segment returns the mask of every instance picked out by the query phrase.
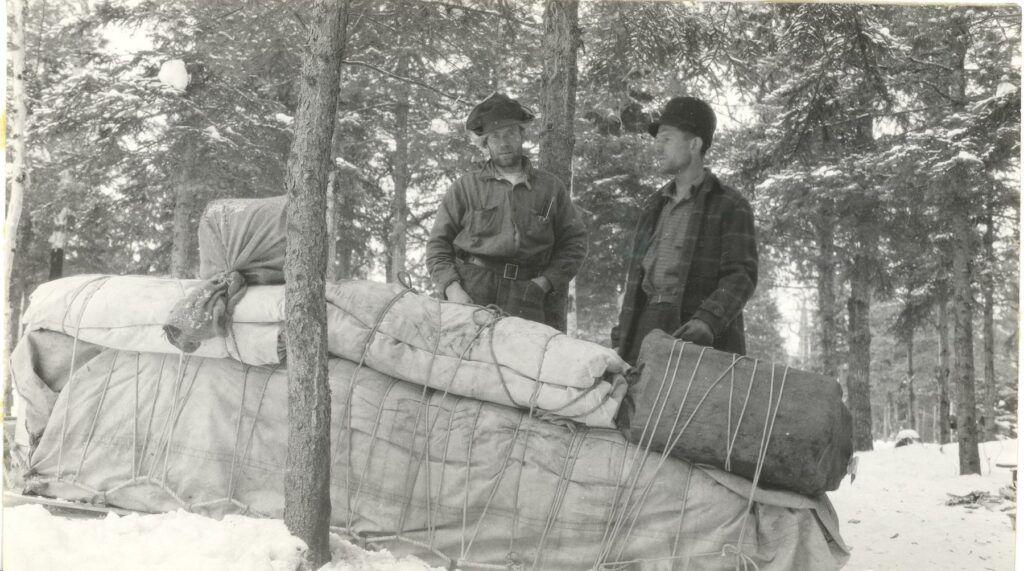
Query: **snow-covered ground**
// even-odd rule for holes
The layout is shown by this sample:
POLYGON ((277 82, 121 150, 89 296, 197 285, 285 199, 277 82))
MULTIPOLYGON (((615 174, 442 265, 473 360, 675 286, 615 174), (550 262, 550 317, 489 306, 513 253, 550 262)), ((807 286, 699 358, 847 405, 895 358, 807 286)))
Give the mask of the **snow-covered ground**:
MULTIPOLYGON (((182 511, 151 515, 132 514, 121 516, 110 514, 101 519, 66 518, 55 516, 38 504, 4 508, 3 570, 11 571, 296 571, 306 545, 290 535, 282 521, 228 515, 220 521, 182 511)), ((397 559, 386 551, 366 551, 333 534, 331 538, 332 562, 320 571, 425 571, 436 569, 413 557, 397 559)))
POLYGON ((1014 569, 1015 532, 1008 514, 1014 511, 1014 502, 1007 500, 949 506, 950 493, 961 497, 979 490, 999 499, 1001 489, 1011 483, 1011 471, 995 464, 1017 461, 1017 440, 985 442, 981 448, 982 475, 959 476, 958 445, 917 444, 896 448, 890 443, 876 442, 874 451, 860 454, 856 482, 844 481, 839 490, 830 495, 839 516, 841 534, 853 552, 846 569, 853 571, 916 570, 986 570, 1001 571, 1014 569))
MULTIPOLYGON (((989 442, 982 446, 982 476, 958 476, 957 445, 916 444, 895 449, 891 443, 876 443, 876 451, 861 454, 856 482, 846 481, 832 496, 839 517, 843 537, 853 550, 848 570, 1009 570, 1014 568, 1014 532, 1008 515, 1014 504, 1006 499, 949 506, 950 494, 963 496, 980 491, 999 499, 1000 489, 1010 484, 1010 471, 995 464, 1016 461, 1017 440, 989 442)), ((229 516, 220 522, 184 512, 154 515, 110 515, 102 519, 71 519, 54 516, 38 505, 26 505, 4 509, 3 568, 9 571, 150 571, 192 570, 290 571, 296 568, 304 545, 289 534, 281 521, 229 516)), ((387 552, 368 552, 340 538, 332 537, 333 561, 325 571, 420 571, 432 568, 413 557, 397 559, 387 552)))

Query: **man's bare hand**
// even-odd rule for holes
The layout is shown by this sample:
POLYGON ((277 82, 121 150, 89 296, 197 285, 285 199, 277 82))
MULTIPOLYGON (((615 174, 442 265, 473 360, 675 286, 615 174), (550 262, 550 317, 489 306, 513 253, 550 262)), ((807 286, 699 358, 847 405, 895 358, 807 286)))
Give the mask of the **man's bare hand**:
POLYGON ((714 335, 709 325, 702 320, 694 318, 690 320, 674 332, 673 336, 681 340, 692 342, 699 345, 706 346, 712 346, 714 339, 714 335))
POLYGON ((446 300, 466 304, 472 304, 474 303, 470 296, 466 292, 460 282, 456 281, 447 286, 445 292, 446 300))

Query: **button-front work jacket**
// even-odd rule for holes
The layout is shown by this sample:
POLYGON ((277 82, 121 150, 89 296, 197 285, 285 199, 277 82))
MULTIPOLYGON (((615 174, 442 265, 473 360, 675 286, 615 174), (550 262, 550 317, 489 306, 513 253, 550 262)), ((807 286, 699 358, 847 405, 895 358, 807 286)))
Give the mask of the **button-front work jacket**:
POLYGON ((524 181, 514 185, 502 177, 490 160, 460 178, 450 187, 440 205, 426 247, 426 262, 433 281, 442 295, 449 284, 460 279, 456 266, 456 258, 474 255, 493 260, 524 265, 547 277, 556 292, 565 289, 580 267, 587 253, 586 230, 564 185, 553 174, 532 167, 528 159, 523 158, 526 176, 524 181))
MULTIPOLYGON (((709 325, 714 335, 713 348, 740 354, 745 354, 745 339, 742 309, 757 287, 758 259, 752 209, 748 201, 734 189, 723 184, 709 171, 705 171, 705 181, 698 187, 686 229, 675 244, 658 243, 659 248, 673 248, 678 252, 676 273, 687 277, 676 298, 681 324, 698 317, 709 325)), ((648 302, 648 295, 643 289, 644 275, 643 261, 650 248, 655 247, 655 230, 663 208, 672 201, 667 195, 673 182, 668 184, 647 200, 634 234, 627 263, 626 288, 618 324, 612 331, 612 341, 621 355, 627 355, 632 345, 641 343, 636 334, 637 320, 648 302)))

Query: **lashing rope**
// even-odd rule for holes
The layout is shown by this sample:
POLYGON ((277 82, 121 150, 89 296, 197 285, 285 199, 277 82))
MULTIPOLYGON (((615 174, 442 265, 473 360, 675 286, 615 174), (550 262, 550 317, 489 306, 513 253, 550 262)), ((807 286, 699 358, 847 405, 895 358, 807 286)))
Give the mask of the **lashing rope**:
MULTIPOLYGON (((650 443, 643 445, 656 411, 652 408, 645 423, 637 448, 629 467, 632 476, 624 487, 620 485, 613 503, 596 567, 603 569, 613 569, 633 563, 677 559, 676 553, 688 496, 689 479, 673 548, 673 557, 669 558, 606 562, 610 547, 617 540, 621 542, 618 554, 620 559, 644 501, 653 484, 653 479, 634 502, 636 513, 624 537, 619 537, 623 520, 627 516, 629 500, 633 498, 642 464, 635 465, 640 449, 649 449, 650 443), (621 505, 619 498, 623 498, 625 503, 621 505)), ((750 516, 758 483, 763 470, 771 435, 782 399, 782 393, 788 373, 789 367, 785 368, 777 399, 775 395, 775 366, 769 381, 769 408, 766 414, 751 490, 740 526, 737 544, 725 544, 719 552, 693 555, 688 557, 717 556, 736 556, 736 569, 758 568, 756 562, 742 550, 747 521, 750 516)), ((734 432, 731 420, 731 410, 735 379, 735 366, 744 359, 735 355, 731 364, 705 391, 687 420, 676 432, 678 421, 688 398, 693 379, 699 366, 699 359, 682 398, 665 447, 654 473, 659 471, 670 451, 674 448, 712 390, 727 374, 731 374, 729 408, 727 414, 727 435, 726 462, 729 463, 750 396, 758 365, 755 358, 749 384, 734 432)), ((655 401, 662 400, 663 391, 669 370, 673 369, 673 385, 677 374, 682 351, 676 356, 678 340, 674 340, 666 364, 665 373, 655 401), (673 357, 677 361, 673 368, 673 357)), ((664 406, 657 413, 658 420, 653 423, 658 426, 664 406)), ((653 442, 653 431, 650 438, 653 442)))
POLYGON ((80 475, 90 446, 95 433, 96 426, 109 388, 116 364, 120 352, 115 352, 111 360, 107 375, 104 382, 103 387, 91 424, 84 443, 82 452, 80 456, 80 461, 76 472, 71 481, 77 481, 80 475))
MULTIPOLYGON (((434 533, 436 532, 433 519, 433 509, 434 494, 431 493, 433 488, 430 486, 431 443, 429 435, 441 414, 440 404, 437 411, 431 420, 431 405, 427 389, 421 394, 420 413, 417 414, 416 427, 414 428, 413 444, 410 446, 410 451, 415 447, 416 437, 419 434, 419 421, 423 410, 427 411, 427 417, 423 426, 430 426, 427 428, 427 437, 423 438, 423 453, 418 456, 421 462, 426 460, 428 473, 427 474, 427 525, 429 544, 417 541, 414 538, 402 537, 402 529, 404 528, 405 514, 403 514, 403 524, 396 536, 390 538, 377 538, 377 540, 389 540, 401 541, 427 550, 448 562, 451 566, 458 565, 465 568, 506 569, 520 565, 517 558, 513 557, 515 538, 514 536, 518 516, 518 498, 516 502, 512 524, 513 527, 509 545, 509 554, 505 565, 478 564, 468 560, 468 554, 478 533, 483 526, 487 509, 496 494, 513 457, 521 425, 517 427, 507 451, 496 483, 492 486, 488 500, 477 519, 474 533, 467 544, 465 531, 467 530, 468 485, 466 490, 466 500, 463 503, 463 557, 452 559, 441 553, 433 547, 434 533)), ((148 477, 133 478, 130 482, 123 483, 108 491, 110 493, 132 483, 149 483, 163 489, 171 497, 181 505, 194 508, 207 507, 224 502, 249 511, 249 507, 231 498, 236 478, 242 473, 235 470, 238 462, 244 463, 250 451, 255 427, 260 413, 259 405, 256 412, 256 416, 250 426, 249 437, 241 460, 238 460, 237 455, 242 434, 242 426, 241 414, 236 426, 236 442, 234 444, 231 481, 229 482, 228 497, 207 502, 189 504, 181 500, 174 492, 166 487, 166 468, 169 454, 170 441, 173 439, 173 433, 186 402, 194 387, 198 372, 198 366, 187 389, 184 388, 184 376, 187 370, 187 362, 182 360, 180 355, 177 376, 170 415, 165 420, 163 431, 167 438, 160 438, 164 454, 164 477, 162 482, 148 477), (179 398, 182 390, 186 393, 184 398, 179 398), (167 429, 169 423, 171 428, 167 429)), ((632 510, 630 509, 630 500, 633 498, 643 466, 643 461, 638 462, 639 457, 645 446, 647 453, 653 443, 654 433, 648 430, 651 428, 654 419, 653 411, 649 414, 639 443, 643 446, 637 446, 637 449, 633 451, 633 458, 630 462, 627 476, 631 476, 631 486, 620 485, 616 487, 616 498, 623 498, 625 503, 616 502, 611 507, 612 516, 617 513, 618 517, 609 517, 609 522, 616 521, 616 524, 612 530, 611 536, 617 536, 632 510)), ((585 431, 573 434, 573 438, 557 485, 556 485, 555 497, 548 511, 545 526, 541 534, 541 545, 539 545, 534 558, 534 565, 536 565, 543 552, 543 545, 547 540, 557 520, 572 474, 572 467, 586 438, 585 431)), ((752 511, 750 508, 753 503, 754 492, 761 474, 770 442, 770 437, 782 398, 782 389, 784 389, 786 374, 783 377, 777 400, 774 398, 775 371, 773 366, 770 400, 775 400, 773 410, 766 417, 752 491, 748 500, 748 508, 745 514, 743 524, 741 524, 740 537, 738 543, 742 547, 746 521, 752 511)), ((727 450, 726 450, 726 462, 729 462, 752 389, 752 384, 756 375, 757 361, 751 375, 751 383, 748 385, 747 394, 735 426, 732 425, 732 404, 735 388, 735 366, 741 360, 734 357, 732 365, 726 371, 731 374, 729 410, 727 412, 727 450)), ((601 563, 601 568, 611 568, 616 565, 626 565, 634 562, 656 562, 681 558, 677 554, 682 527, 685 520, 686 506, 686 498, 688 497, 692 479, 688 479, 684 490, 684 500, 679 513, 679 524, 673 544, 673 557, 619 561, 614 563, 601 563)), ((145 442, 143 444, 142 457, 137 459, 136 456, 138 443, 139 386, 136 384, 135 424, 133 425, 133 451, 132 467, 133 466, 133 475, 140 470, 145 459, 145 449, 149 446, 150 435, 153 433, 151 429, 155 415, 151 413, 145 442)), ((378 316, 378 321, 372 329, 365 342, 362 357, 354 372, 350 388, 350 397, 346 407, 349 410, 346 411, 349 426, 351 427, 351 408, 354 403, 352 398, 357 380, 358 371, 365 363, 366 350, 377 330, 384 314, 402 294, 394 298, 378 316)), ((739 547, 727 543, 720 552, 706 555, 729 555, 737 557, 737 565, 742 564, 745 570, 748 565, 756 568, 756 562, 748 556, 739 547)), ((668 432, 674 446, 693 417, 693 413, 677 432, 675 430, 681 417, 682 407, 688 397, 690 386, 688 385, 686 394, 673 423, 672 429, 668 432)), ((479 336, 484 330, 491 330, 492 358, 497 366, 497 359, 493 351, 493 331, 495 323, 502 317, 499 314, 477 329, 477 336, 467 345, 467 349, 479 340, 479 336)), ((470 446, 467 447, 466 483, 470 478, 470 467, 472 462, 472 436, 476 430, 483 404, 477 410, 476 417, 474 418, 474 428, 470 434, 470 446)), ((675 356, 675 373, 677 373, 683 355, 683 348, 680 348, 677 358, 674 354, 677 345, 674 342, 666 371, 666 378, 675 356)), ((446 462, 442 461, 441 478, 437 495, 438 506, 440 506, 440 493, 444 490, 444 475, 446 462)), ((539 388, 536 388, 528 403, 532 412, 537 406, 536 400, 539 388)), ((644 500, 653 482, 648 483, 641 497, 637 499, 637 508, 644 500)), ((374 421, 374 434, 371 437, 371 442, 376 440, 376 429, 380 426, 381 416, 379 413, 376 420, 374 421)), ((157 395, 153 403, 155 413, 156 400, 159 398, 160 384, 159 377, 162 377, 163 363, 158 377, 157 395)), ((450 429, 444 442, 444 457, 447 457, 448 445, 450 441, 450 429)), ((244 401, 247 393, 247 380, 243 378, 242 400, 244 401)), ((527 441, 523 443, 523 459, 520 468, 521 475, 527 449, 527 441)), ((629 525, 629 529, 624 537, 628 539, 637 520, 634 516, 632 524, 629 525)), ((710 388, 699 401, 694 413, 701 408, 703 401, 708 396, 710 388)), ((272 373, 268 376, 260 397, 260 406, 272 373)), ((664 411, 664 402, 653 426, 657 426, 664 411)), ((661 461, 653 472, 658 472, 668 452, 663 452, 661 461)), ((499 368, 499 377, 504 387, 508 391, 506 381, 499 368)), ((449 415, 449 428, 454 420, 454 408, 449 415)), ((439 338, 436 341, 431 363, 436 355, 439 338)), ((74 380, 73 369, 69 372, 69 384, 74 380)), ((628 447, 623 452, 623 462, 629 455, 628 447)), ((136 363, 136 383, 138 383, 139 365, 136 363)), ((350 534, 354 533, 349 528, 338 528, 350 534)), ((358 503, 358 491, 354 498, 351 495, 348 500, 355 500, 358 503)), ((724 378, 724 375, 716 380, 712 387, 724 378)), ((409 496, 412 496, 413 490, 406 487, 409 496)), ((347 467, 350 472, 353 466, 351 460, 347 467)), ((553 337, 545 345, 544 353, 547 354, 547 346, 553 337)), ((465 358, 465 351, 460 356, 460 362, 465 358)), ((620 555, 625 547, 625 542, 619 550, 620 555)), ((73 361, 77 347, 73 347, 73 361)), ((64 419, 65 427, 68 419, 67 413, 64 419)), ((95 417, 90 432, 95 428, 95 417)), ((367 467, 371 461, 370 457, 367 458, 367 467)), ((70 403, 66 402, 66 414, 70 403)), ((352 448, 349 446, 349 455, 352 454, 352 448)), ((669 446, 665 451, 670 450, 673 446, 669 446)), ((526 433, 526 439, 529 438, 529 432, 526 433)), ((606 556, 609 550, 603 550, 606 556)), ((511 394, 509 390, 508 395, 511 401, 511 394)), ((349 512, 351 522, 352 511, 349 512)), ((351 429, 348 436, 351 439, 351 429)), ((87 487, 79 485, 84 490, 87 487)), ((663 384, 667 381, 663 378, 663 384)), ((103 394, 106 394, 106 386, 103 394)), ((78 469, 81 470, 81 463, 78 469)), ((412 486, 415 487, 415 480, 412 486)), ((361 480, 365 481, 365 476, 361 480)), ((606 527, 606 532, 610 530, 606 527)), ((673 382, 675 377, 673 373, 673 382)), ((101 403, 103 398, 101 394, 101 403)), ((63 436, 61 445, 63 445, 63 436)))
MULTIPOLYGON (((139 466, 137 471, 132 475, 137 476, 141 473, 143 465, 146 461, 146 455, 149 445, 152 432, 153 420, 156 414, 156 406, 159 401, 160 393, 160 389, 168 355, 163 353, 161 360, 160 367, 157 374, 155 393, 153 398, 146 430, 146 437, 139 455, 139 466)), ((135 382, 138 384, 138 377, 135 382)))
POLYGON ((72 307, 85 287, 94 283, 100 283, 95 289, 91 290, 82 304, 75 326, 75 332, 73 337, 72 350, 68 375, 68 380, 62 392, 67 391, 67 397, 65 401, 65 413, 62 421, 61 436, 58 449, 57 476, 59 481, 62 476, 63 446, 67 436, 67 420, 70 415, 70 407, 73 394, 73 386, 75 378, 75 368, 81 323, 89 303, 94 295, 108 278, 101 276, 85 282, 74 291, 61 319, 61 328, 67 334, 67 317, 72 307))
POLYGON ((667 404, 668 391, 672 385, 668 385, 669 370, 673 370, 672 374, 673 382, 678 371, 687 342, 675 339, 670 349, 663 378, 656 396, 655 402, 661 401, 661 406, 658 411, 656 421, 653 407, 647 418, 639 439, 628 465, 627 482, 625 486, 618 486, 613 501, 614 508, 607 524, 596 564, 604 562, 610 554, 610 550, 624 523, 630 500, 637 484, 647 457, 653 444, 654 431, 667 404), (679 349, 678 357, 676 353, 677 345, 679 349), (674 369, 672 363, 674 357, 675 361, 674 369))

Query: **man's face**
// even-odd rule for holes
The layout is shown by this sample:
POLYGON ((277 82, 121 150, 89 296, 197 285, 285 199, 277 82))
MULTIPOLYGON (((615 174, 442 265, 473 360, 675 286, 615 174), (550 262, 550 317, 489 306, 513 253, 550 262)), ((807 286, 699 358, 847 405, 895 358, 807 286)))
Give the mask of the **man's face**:
POLYGON ((670 125, 660 125, 654 144, 654 151, 659 174, 666 175, 674 175, 686 169, 694 161, 694 153, 699 154, 700 142, 699 138, 670 125))
POLYGON ((511 125, 494 131, 487 135, 487 146, 491 159, 498 167, 511 168, 519 165, 523 154, 522 147, 524 141, 520 125, 511 125))

